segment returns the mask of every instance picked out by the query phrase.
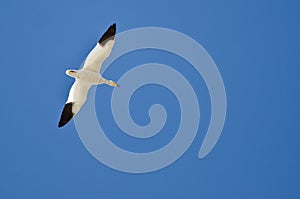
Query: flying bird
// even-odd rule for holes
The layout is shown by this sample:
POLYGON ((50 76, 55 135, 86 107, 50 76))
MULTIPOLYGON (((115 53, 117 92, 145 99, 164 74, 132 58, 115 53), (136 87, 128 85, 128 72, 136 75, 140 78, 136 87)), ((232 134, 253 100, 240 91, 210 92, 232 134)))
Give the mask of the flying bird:
POLYGON ((114 23, 109 27, 99 40, 96 45, 91 51, 88 55, 83 64, 83 67, 79 70, 66 70, 67 75, 75 78, 75 81, 70 90, 68 98, 66 103, 63 109, 58 126, 59 128, 67 124, 79 111, 86 100, 87 96, 89 90, 92 85, 106 84, 115 87, 120 85, 111 80, 108 80, 101 76, 100 71, 101 66, 106 58, 109 56, 113 47, 115 38, 116 30, 116 24, 114 23))

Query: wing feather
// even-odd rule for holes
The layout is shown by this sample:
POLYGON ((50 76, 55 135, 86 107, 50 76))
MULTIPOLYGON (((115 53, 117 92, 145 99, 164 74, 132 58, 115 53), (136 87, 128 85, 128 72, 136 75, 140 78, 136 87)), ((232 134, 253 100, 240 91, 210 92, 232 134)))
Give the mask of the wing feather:
POLYGON ((116 31, 116 24, 114 24, 109 27, 99 40, 95 47, 92 50, 88 55, 85 61, 83 66, 83 70, 88 70, 96 72, 99 72, 101 67, 101 66, 105 60, 110 54, 114 44, 114 42, 116 31))
POLYGON ((68 99, 66 103, 62 112, 61 117, 59 122, 58 127, 61 127, 65 125, 77 114, 84 103, 85 103, 89 89, 91 86, 91 84, 86 82, 83 82, 77 79, 72 86, 69 93, 68 99))

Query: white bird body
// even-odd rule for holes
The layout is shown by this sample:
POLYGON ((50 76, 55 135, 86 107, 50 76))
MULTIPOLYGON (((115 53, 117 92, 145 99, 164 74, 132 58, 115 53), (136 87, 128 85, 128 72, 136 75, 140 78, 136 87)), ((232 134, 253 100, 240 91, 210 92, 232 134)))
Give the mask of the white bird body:
POLYGON ((75 74, 71 72, 73 70, 68 70, 67 69, 66 74, 72 77, 76 78, 76 80, 80 80, 82 82, 88 83, 92 85, 96 85, 104 81, 104 79, 99 73, 85 69, 80 69, 82 70, 77 70, 75 74))
POLYGON ((93 49, 89 54, 86 59, 81 70, 67 70, 66 74, 76 79, 70 90, 68 98, 63 110, 58 126, 58 127, 62 127, 72 119, 74 115, 78 113, 80 109, 87 99, 87 95, 89 90, 92 85, 105 84, 112 86, 120 86, 111 80, 108 80, 104 78, 99 74, 101 66, 106 58, 110 55, 112 48, 114 44, 114 40, 116 31, 116 24, 112 24, 108 29, 102 36, 96 45, 93 49))

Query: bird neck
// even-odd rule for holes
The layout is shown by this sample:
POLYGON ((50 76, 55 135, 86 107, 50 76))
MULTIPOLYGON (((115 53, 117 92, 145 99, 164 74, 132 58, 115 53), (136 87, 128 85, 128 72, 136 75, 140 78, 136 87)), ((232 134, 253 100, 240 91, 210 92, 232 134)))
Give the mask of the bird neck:
POLYGON ((109 85, 110 85, 110 81, 106 79, 103 79, 103 83, 109 85))

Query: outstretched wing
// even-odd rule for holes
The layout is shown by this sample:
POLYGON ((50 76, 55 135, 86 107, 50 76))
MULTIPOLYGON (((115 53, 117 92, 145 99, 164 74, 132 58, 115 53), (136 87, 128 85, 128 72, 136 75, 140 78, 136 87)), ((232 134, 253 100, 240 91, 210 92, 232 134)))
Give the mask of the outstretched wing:
POLYGON ((95 47, 92 50, 88 55, 85 61, 83 66, 83 70, 88 70, 96 72, 99 72, 102 64, 103 64, 104 61, 110 54, 114 44, 114 42, 116 31, 116 25, 115 23, 109 27, 99 40, 95 47))
POLYGON ((61 127, 67 124, 73 117, 73 116, 77 114, 82 106, 85 102, 87 97, 88 91, 91 86, 92 85, 86 82, 83 82, 77 79, 72 86, 69 93, 68 99, 63 109, 60 120, 58 126, 59 127, 61 127))

